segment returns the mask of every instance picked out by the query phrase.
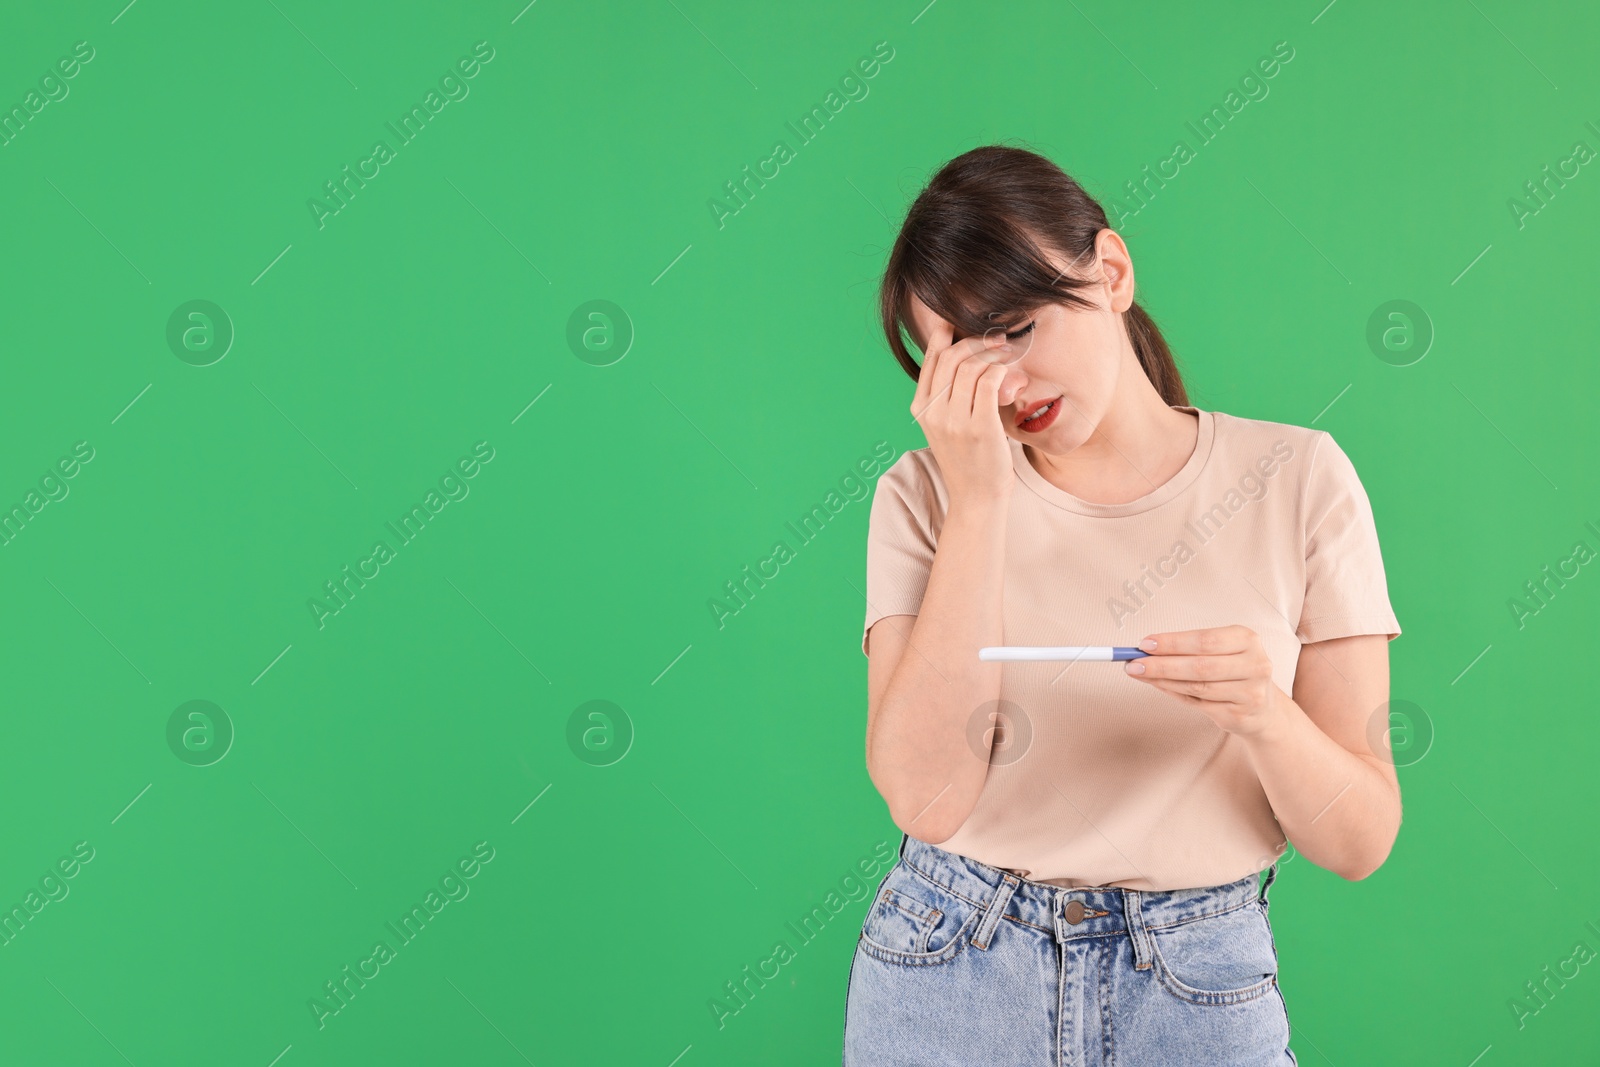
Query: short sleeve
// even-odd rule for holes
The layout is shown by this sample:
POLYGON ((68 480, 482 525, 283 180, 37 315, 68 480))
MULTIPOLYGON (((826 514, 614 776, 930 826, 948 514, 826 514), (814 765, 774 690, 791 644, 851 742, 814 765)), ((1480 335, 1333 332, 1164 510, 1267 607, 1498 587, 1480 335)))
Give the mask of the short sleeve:
POLYGON ((866 554, 866 612, 862 635, 862 652, 867 655, 867 638, 872 625, 885 616, 918 614, 937 546, 932 521, 935 499, 928 477, 911 450, 906 452, 878 479, 872 500, 866 554))
POLYGON ((1304 497, 1306 586, 1301 616, 1296 633, 1303 644, 1362 634, 1383 634, 1391 640, 1402 632, 1388 596, 1385 570, 1370 501, 1349 457, 1326 431, 1319 431, 1304 497))

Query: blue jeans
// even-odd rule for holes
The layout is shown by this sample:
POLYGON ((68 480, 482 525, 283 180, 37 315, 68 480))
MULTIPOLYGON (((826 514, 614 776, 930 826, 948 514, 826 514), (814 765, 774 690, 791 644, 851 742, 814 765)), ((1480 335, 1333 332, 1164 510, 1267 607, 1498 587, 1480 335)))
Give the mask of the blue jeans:
POLYGON ((864 921, 850 971, 844 1030, 844 1067, 951 1064, 1041 1067, 1282 1067, 1298 1063, 1288 1048, 1290 1028, 1277 977, 1277 954, 1267 914, 1267 891, 1278 870, 1273 863, 1259 889, 1254 874, 1225 885, 1158 892, 1105 888, 1068 889, 1034 882, 907 836, 864 921))

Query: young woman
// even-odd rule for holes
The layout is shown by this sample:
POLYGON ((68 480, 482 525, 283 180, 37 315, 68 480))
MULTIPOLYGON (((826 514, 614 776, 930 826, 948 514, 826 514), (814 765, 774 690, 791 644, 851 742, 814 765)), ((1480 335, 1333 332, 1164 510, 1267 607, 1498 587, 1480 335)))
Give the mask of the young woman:
POLYGON ((844 1060, 846 1065, 1294 1065, 1266 894, 1289 841, 1310 861, 1353 881, 1370 875, 1389 855, 1402 812, 1388 740, 1388 641, 1398 636, 1370 503, 1350 460, 1328 432, 1193 407, 1157 326, 1136 302, 1132 258, 1099 204, 1048 159, 1014 147, 988 146, 965 153, 944 166, 912 204, 888 262, 879 302, 890 349, 916 385, 911 410, 930 445, 904 453, 880 478, 871 508, 863 650, 868 657, 867 771, 906 837, 865 919, 848 981, 844 1060), (1150 655, 1126 662, 980 662, 978 649, 998 645, 1136 645, 1150 655), (901 339, 902 328, 925 356, 919 367, 901 339))

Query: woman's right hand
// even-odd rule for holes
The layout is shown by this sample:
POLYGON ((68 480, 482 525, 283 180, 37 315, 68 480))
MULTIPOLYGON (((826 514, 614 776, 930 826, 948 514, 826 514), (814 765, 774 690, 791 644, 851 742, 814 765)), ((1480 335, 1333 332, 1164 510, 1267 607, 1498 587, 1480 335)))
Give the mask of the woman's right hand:
POLYGON ((1000 422, 998 392, 1006 372, 1006 358, 1011 351, 1002 330, 969 337, 953 345, 951 324, 940 319, 929 337, 911 408, 928 441, 954 503, 959 500, 989 503, 1007 500, 1015 479, 1007 436, 1000 422))

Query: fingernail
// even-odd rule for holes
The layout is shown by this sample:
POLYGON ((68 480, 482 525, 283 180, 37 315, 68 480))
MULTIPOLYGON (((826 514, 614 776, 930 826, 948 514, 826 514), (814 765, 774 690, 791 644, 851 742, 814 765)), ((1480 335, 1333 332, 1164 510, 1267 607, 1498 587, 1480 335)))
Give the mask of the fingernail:
POLYGON ((1157 643, 1155 639, 1151 638, 1147 638, 1139 643, 1138 647, 1142 650, 1149 652, 1154 651, 1157 647, 1157 643))
POLYGON ((1145 673, 1145 668, 1143 664, 1137 661, 1128 661, 1126 664, 1126 671, 1130 674, 1137 675, 1145 673))

